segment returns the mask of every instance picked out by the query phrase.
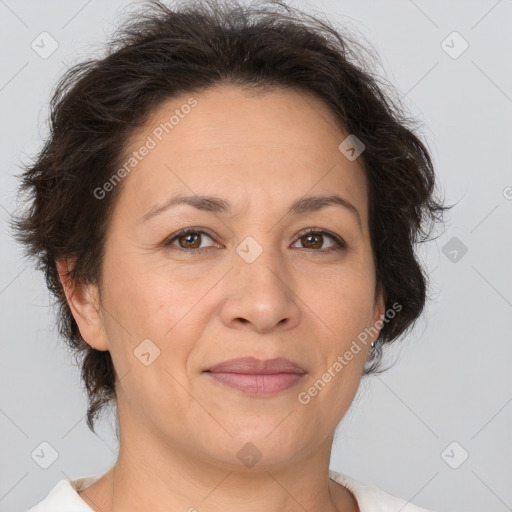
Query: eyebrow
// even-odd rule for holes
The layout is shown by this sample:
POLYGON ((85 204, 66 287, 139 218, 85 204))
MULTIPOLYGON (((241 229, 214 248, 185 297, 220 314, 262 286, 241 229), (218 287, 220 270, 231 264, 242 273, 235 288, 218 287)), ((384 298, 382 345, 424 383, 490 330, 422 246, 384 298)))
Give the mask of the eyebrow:
MULTIPOLYGON (((199 210, 222 214, 232 214, 233 210, 229 202, 219 197, 208 195, 198 195, 186 196, 179 194, 173 196, 163 204, 154 206, 144 215, 136 223, 142 223, 170 209, 179 205, 184 204, 191 206, 199 210)), ((287 214, 298 215, 308 213, 315 212, 330 206, 339 206, 345 208, 355 216, 360 229, 362 230, 362 222, 359 212, 354 205, 347 200, 338 195, 319 195, 301 198, 295 201, 289 208, 287 214)))

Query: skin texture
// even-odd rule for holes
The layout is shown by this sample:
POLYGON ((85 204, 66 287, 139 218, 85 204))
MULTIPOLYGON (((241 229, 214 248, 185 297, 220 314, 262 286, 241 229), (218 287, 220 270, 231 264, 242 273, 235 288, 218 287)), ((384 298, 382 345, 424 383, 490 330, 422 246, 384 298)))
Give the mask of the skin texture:
POLYGON ((130 142, 129 152, 138 150, 155 129, 193 96, 199 102, 124 179, 123 190, 108 229, 100 287, 90 285, 79 288, 63 280, 64 260, 58 264, 71 308, 84 339, 97 350, 110 350, 115 365, 120 429, 120 452, 116 465, 101 479, 79 495, 95 510, 103 512, 191 510, 212 511, 358 511, 355 499, 347 489, 327 478, 334 431, 354 399, 372 338, 306 406, 296 397, 319 379, 365 328, 372 326, 385 313, 382 297, 377 294, 368 223, 367 181, 360 160, 350 161, 337 148, 346 137, 327 106, 319 99, 297 91, 277 89, 259 94, 231 86, 221 86, 193 95, 185 95, 162 104, 130 142), (282 356, 297 362, 308 372, 299 385, 271 396, 252 396, 215 381, 202 371, 226 359, 245 356, 264 359, 282 356), (233 204, 233 215, 201 211, 183 204, 139 224, 138 218, 176 193, 218 195, 233 204), (301 215, 285 215, 292 202, 305 196, 335 194, 351 202, 360 213, 361 228, 351 210, 336 205, 301 215), (250 264, 235 251, 248 235, 257 241, 263 252, 250 264), (147 367, 133 353, 146 338, 161 350, 159 356, 147 367), (345 240, 349 248, 333 251, 336 242, 326 234, 310 241, 300 233, 307 228, 327 229, 345 240), (251 467, 245 466, 236 455, 248 442, 256 446, 262 457, 251 467), (208 232, 199 240, 170 237, 187 226, 208 232), (189 245, 202 247, 202 252, 190 253, 189 245))

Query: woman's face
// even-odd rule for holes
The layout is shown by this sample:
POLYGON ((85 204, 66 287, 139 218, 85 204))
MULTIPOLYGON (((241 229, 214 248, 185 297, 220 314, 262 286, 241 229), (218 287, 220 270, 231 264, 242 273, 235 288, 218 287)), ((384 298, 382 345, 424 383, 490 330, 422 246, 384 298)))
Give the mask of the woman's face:
POLYGON ((98 350, 110 350, 117 373, 118 405, 122 435, 142 435, 148 440, 227 467, 240 466, 253 449, 259 465, 296 462, 323 446, 345 414, 357 390, 372 335, 349 360, 344 356, 362 331, 373 326, 384 312, 383 300, 375 296, 376 283, 369 236, 367 186, 361 162, 347 158, 338 147, 349 134, 341 132, 327 106, 314 97, 288 90, 256 94, 225 86, 171 100, 156 111, 130 144, 127 154, 137 153, 137 164, 127 174, 107 234, 101 286, 102 302, 98 320, 80 321, 82 336, 98 350), (219 381, 206 371, 224 360, 249 356, 263 360, 281 357, 296 362, 305 372, 291 387, 275 391, 289 376, 257 378, 262 388, 242 390, 219 381), (351 204, 304 202, 290 212, 291 205, 313 196, 336 196, 351 204), (177 196, 192 196, 197 205, 182 203, 166 209, 163 205, 177 196), (216 196, 229 211, 212 202, 198 200, 202 196, 216 196), (175 236, 183 228, 193 228, 188 235, 175 236), (336 361, 345 361, 341 370, 333 371, 336 361), (307 391, 317 382, 316 393, 307 391), (303 232, 314 227, 312 235, 303 232))

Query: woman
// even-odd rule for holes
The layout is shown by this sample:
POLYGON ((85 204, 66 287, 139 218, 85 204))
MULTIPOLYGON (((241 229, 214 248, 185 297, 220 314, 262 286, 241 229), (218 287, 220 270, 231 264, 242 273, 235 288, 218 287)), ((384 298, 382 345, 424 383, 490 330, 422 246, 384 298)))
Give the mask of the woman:
POLYGON ((58 299, 61 334, 80 357, 89 403, 87 414, 89 429, 107 403, 118 408, 119 458, 108 472, 59 483, 31 512, 71 509, 91 512, 194 510, 337 511, 422 511, 426 510, 328 468, 334 432, 351 404, 362 377, 381 370, 380 351, 411 327, 425 305, 426 277, 414 254, 414 244, 429 237, 428 225, 441 220, 444 207, 434 196, 435 176, 427 149, 407 125, 409 120, 376 83, 350 41, 327 24, 276 1, 262 7, 198 2, 175 10, 153 1, 117 34, 105 58, 79 64, 65 74, 52 99, 51 135, 32 167, 25 169, 21 190, 30 194, 32 208, 16 221, 17 237, 45 272, 48 286, 58 299))

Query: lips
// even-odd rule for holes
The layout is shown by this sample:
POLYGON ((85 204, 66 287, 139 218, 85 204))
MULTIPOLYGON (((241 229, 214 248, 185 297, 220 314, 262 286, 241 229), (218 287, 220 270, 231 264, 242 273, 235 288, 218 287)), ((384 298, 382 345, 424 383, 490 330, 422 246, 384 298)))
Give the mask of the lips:
POLYGON ((228 360, 215 365, 204 372, 219 383, 251 395, 265 396, 272 395, 288 389, 298 384, 306 374, 305 370, 297 363, 284 358, 277 358, 265 360, 261 360, 251 357, 246 357, 228 360))
POLYGON ((213 373, 232 373, 258 375, 267 375, 287 373, 300 374, 305 374, 306 372, 299 364, 285 358, 277 358, 262 360, 252 357, 242 357, 228 360, 217 364, 205 371, 213 373))

